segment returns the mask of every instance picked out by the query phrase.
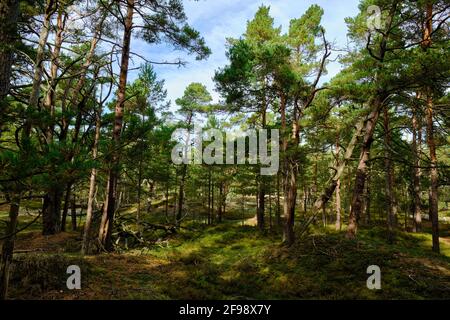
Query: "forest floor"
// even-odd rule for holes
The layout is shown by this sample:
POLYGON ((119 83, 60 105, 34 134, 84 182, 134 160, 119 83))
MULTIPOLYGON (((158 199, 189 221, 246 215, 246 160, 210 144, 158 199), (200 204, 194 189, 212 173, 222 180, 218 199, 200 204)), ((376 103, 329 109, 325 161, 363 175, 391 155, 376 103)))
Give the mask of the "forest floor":
POLYGON ((335 232, 332 227, 314 227, 307 236, 297 241, 290 249, 280 246, 280 235, 275 232, 260 234, 254 227, 235 220, 229 220, 219 225, 207 227, 198 223, 186 223, 187 227, 166 239, 144 248, 123 250, 112 254, 101 254, 82 258, 79 254, 81 231, 63 233, 49 237, 41 236, 38 224, 19 234, 17 243, 9 297, 13 299, 450 299, 450 224, 441 225, 441 255, 431 253, 431 237, 429 233, 414 234, 398 231, 394 245, 388 243, 385 228, 380 226, 362 227, 356 241, 347 240, 344 232, 335 232), (82 272, 82 289, 70 291, 66 287, 66 267, 72 264, 80 265, 82 272), (381 269, 382 290, 370 290, 366 288, 367 267, 371 265, 378 265, 381 269))

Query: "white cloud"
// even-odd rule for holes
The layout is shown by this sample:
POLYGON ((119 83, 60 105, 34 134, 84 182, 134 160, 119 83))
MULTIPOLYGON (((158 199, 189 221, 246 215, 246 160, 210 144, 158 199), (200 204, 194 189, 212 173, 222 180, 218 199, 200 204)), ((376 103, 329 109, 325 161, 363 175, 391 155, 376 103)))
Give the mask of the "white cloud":
MULTIPOLYGON (((138 39, 134 39, 132 50, 153 61, 173 61, 180 57, 190 63, 186 67, 166 66, 155 66, 159 77, 165 79, 168 92, 168 97, 172 102, 172 110, 176 110, 174 100, 182 95, 185 87, 192 82, 200 82, 206 85, 212 94, 215 101, 219 101, 219 96, 214 90, 214 84, 212 80, 215 70, 227 64, 225 53, 225 43, 227 37, 239 37, 245 30, 247 21, 253 17, 258 7, 263 4, 271 6, 271 14, 274 18, 276 26, 282 25, 285 32, 288 28, 290 19, 300 17, 310 5, 317 3, 325 10, 323 24, 327 32, 328 41, 334 41, 342 48, 346 42, 346 27, 344 17, 356 15, 357 11, 358 0, 349 0, 344 2, 339 0, 300 1, 296 0, 243 1, 239 0, 201 0, 199 1, 185 1, 185 10, 190 24, 200 32, 213 52, 207 61, 198 61, 182 52, 176 51, 166 45, 151 46, 138 39)), ((328 80, 338 72, 341 67, 336 63, 331 63, 328 68, 329 72, 325 79, 328 80)))

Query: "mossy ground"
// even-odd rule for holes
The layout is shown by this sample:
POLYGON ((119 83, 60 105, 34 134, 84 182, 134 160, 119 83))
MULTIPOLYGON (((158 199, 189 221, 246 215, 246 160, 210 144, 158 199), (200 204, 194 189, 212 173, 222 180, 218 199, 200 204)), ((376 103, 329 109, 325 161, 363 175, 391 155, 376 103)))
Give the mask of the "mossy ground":
POLYGON ((243 225, 239 221, 228 220, 221 224, 207 227, 200 223, 187 222, 185 227, 165 241, 143 248, 125 250, 112 254, 103 254, 81 258, 78 253, 80 238, 80 231, 64 233, 53 237, 42 237, 34 228, 20 234, 17 244, 18 250, 32 248, 33 252, 16 254, 16 264, 9 298, 60 299, 450 299, 450 256, 449 225, 442 225, 441 255, 431 253, 431 236, 427 233, 414 234, 398 231, 395 244, 389 244, 385 228, 381 226, 361 227, 356 241, 347 240, 344 232, 335 232, 332 227, 314 227, 307 236, 298 240, 290 249, 280 245, 280 235, 276 232, 259 233, 254 226, 243 225), (65 288, 65 267, 75 263, 82 264, 82 290, 70 291, 65 288), (373 291, 366 288, 367 268, 371 265, 379 265, 382 275, 382 289, 373 291), (59 275, 50 278, 47 273, 59 275), (39 269, 31 276, 33 268, 39 269))

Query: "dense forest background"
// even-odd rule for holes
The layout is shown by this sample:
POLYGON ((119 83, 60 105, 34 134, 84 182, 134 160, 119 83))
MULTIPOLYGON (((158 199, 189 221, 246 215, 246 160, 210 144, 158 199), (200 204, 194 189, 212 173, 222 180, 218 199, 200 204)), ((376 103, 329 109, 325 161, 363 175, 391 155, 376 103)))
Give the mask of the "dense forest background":
POLYGON ((212 53, 202 35, 189 25, 181 0, 106 0, 84 1, 58 0, 0 0, 0 299, 97 299, 101 298, 192 299, 406 298, 411 299, 450 298, 450 160, 449 31, 450 3, 445 0, 361 0, 358 15, 346 19, 348 46, 341 49, 329 40, 322 24, 323 8, 314 4, 283 28, 275 23, 268 6, 261 5, 240 38, 227 38, 227 64, 217 69, 213 80, 221 99, 217 104, 204 84, 193 81, 175 102, 168 99, 164 81, 153 68, 161 63, 181 69, 186 61, 150 61, 132 50, 135 38, 155 45, 164 44, 204 61, 212 53), (280 137, 276 143, 280 151, 280 167, 276 175, 261 175, 261 164, 174 164, 172 154, 177 142, 172 133, 181 128, 193 133, 194 124, 228 133, 235 129, 279 129, 280 137), (79 265, 82 273, 82 290, 66 289, 67 266, 79 265), (382 290, 368 290, 366 269, 373 264, 382 268, 382 290), (329 81, 324 80, 329 63, 338 61, 343 69, 329 81), (138 72, 138 77, 130 82, 129 72, 138 72))

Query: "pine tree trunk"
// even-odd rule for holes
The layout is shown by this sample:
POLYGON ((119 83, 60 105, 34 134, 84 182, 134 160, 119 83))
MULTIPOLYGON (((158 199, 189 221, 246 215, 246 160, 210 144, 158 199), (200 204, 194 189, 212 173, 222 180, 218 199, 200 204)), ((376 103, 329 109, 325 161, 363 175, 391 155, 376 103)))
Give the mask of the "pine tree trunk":
MULTIPOLYGON (((50 32, 50 24, 52 16, 56 9, 55 0, 48 0, 44 16, 42 28, 41 27, 38 43, 34 68, 34 72, 31 92, 30 94, 29 107, 33 109, 38 108, 39 99, 40 95, 40 89, 42 81, 43 71, 44 67, 43 63, 45 58, 45 47, 47 43, 48 36, 50 32)), ((28 131, 32 129, 29 125, 29 127, 25 129, 28 131)))
POLYGON ((225 199, 224 198, 224 186, 223 182, 220 182, 219 187, 219 199, 218 212, 217 219, 218 223, 221 223, 222 221, 223 211, 225 199))
MULTIPOLYGON (((413 228, 413 232, 421 232, 422 219, 421 214, 420 186, 420 181, 421 171, 419 163, 419 156, 420 148, 419 148, 421 137, 418 137, 418 131, 421 130, 417 116, 417 112, 413 109, 412 124, 413 139, 412 143, 413 165, 413 213, 414 221, 413 228)), ((418 97, 420 100, 420 95, 418 97)))
POLYGON ((53 126, 55 111, 55 98, 57 86, 57 81, 59 64, 61 49, 63 41, 63 35, 65 27, 66 16, 63 10, 59 10, 57 17, 57 31, 56 31, 54 48, 52 53, 50 70, 50 74, 49 87, 44 101, 44 105, 50 115, 51 121, 48 125, 45 132, 46 136, 46 143, 49 144, 53 142, 53 138, 54 124, 53 126))
MULTIPOLYGON (((257 210, 257 224, 258 228, 260 231, 264 231, 265 225, 264 214, 265 216, 265 198, 266 188, 265 186, 266 182, 263 176, 259 175, 258 201, 257 210)), ((264 94, 263 101, 263 107, 261 119, 261 125, 263 130, 265 129, 267 124, 266 115, 266 98, 264 94)))
MULTIPOLYGON (((434 136, 433 111, 433 100, 431 88, 425 88, 426 98, 426 110, 427 132, 427 141, 430 158, 430 180, 429 205, 429 214, 432 225, 432 247, 433 251, 438 253, 440 252, 439 235, 438 201, 438 194, 439 180, 437 164, 436 148, 434 136)), ((433 23, 433 5, 431 2, 426 5, 426 12, 427 18, 425 26, 422 48, 426 51, 430 48, 432 43, 433 23)))
POLYGON ((15 233, 18 222, 19 208, 21 199, 20 194, 13 194, 11 197, 11 202, 9 212, 9 220, 6 227, 6 237, 3 241, 1 254, 0 259, 0 300, 5 300, 7 296, 9 280, 10 266, 12 261, 16 235, 15 233))
POLYGON ((72 231, 76 231, 77 227, 77 221, 76 204, 76 197, 75 193, 72 194, 71 207, 71 215, 72 231))
POLYGON ((265 184, 264 177, 260 175, 259 184, 258 197, 257 218, 257 224, 258 228, 260 231, 264 231, 265 225, 264 214, 265 216, 265 184))
POLYGON ((180 223, 183 215, 184 194, 185 183, 187 171, 187 165, 183 163, 181 170, 182 170, 179 188, 178 201, 178 206, 176 218, 176 224, 178 227, 180 223))
POLYGON ((42 235, 53 235, 61 231, 61 215, 60 217, 61 209, 61 199, 62 193, 55 185, 44 197, 42 212, 43 222, 43 228, 42 235))
POLYGON ((119 175, 119 151, 116 149, 120 146, 121 134, 123 123, 124 105, 126 98, 126 90, 131 41, 134 7, 134 0, 127 0, 127 12, 124 23, 124 30, 122 48, 122 53, 119 79, 118 96, 115 108, 115 115, 112 142, 113 140, 113 153, 109 175, 108 198, 108 203, 103 226, 101 226, 102 233, 99 234, 101 245, 108 251, 112 251, 113 247, 111 236, 115 211, 116 209, 117 183, 119 175))
MULTIPOLYGON (((335 199, 335 203, 336 217, 335 230, 340 231, 342 226, 341 225, 341 204, 340 183, 340 178, 336 180, 335 199)), ((339 134, 337 134, 336 145, 335 155, 336 159, 336 166, 340 166, 339 165, 340 144, 339 139, 340 141, 339 134)))
POLYGON ((276 221, 277 227, 281 227, 282 222, 281 221, 281 210, 280 191, 280 174, 278 171, 277 176, 277 206, 276 217, 276 221))
POLYGON ((208 209, 207 224, 210 225, 212 224, 211 211, 211 168, 209 168, 208 179, 208 209))
POLYGON ((364 213, 365 219, 365 223, 366 225, 370 225, 371 221, 371 186, 370 188, 371 180, 371 165, 369 165, 368 169, 368 173, 365 188, 365 197, 364 195, 365 203, 365 209, 364 213))
MULTIPOLYGON (((285 225, 283 237, 283 243, 289 246, 293 244, 295 239, 294 229, 295 219, 295 212, 297 196, 297 180, 299 167, 298 166, 298 162, 295 155, 287 156, 284 165, 284 209, 285 225)), ((286 140, 283 144, 283 152, 287 155, 286 151, 288 151, 290 147, 297 148, 299 143, 299 137, 300 129, 298 115, 295 107, 292 128, 292 135, 289 141, 285 135, 286 140)))
POLYGON ((364 199, 364 191, 368 167, 367 161, 369 160, 369 155, 373 140, 373 136, 383 103, 384 97, 378 94, 375 98, 373 98, 371 103, 373 110, 365 121, 364 130, 365 132, 363 140, 359 162, 357 169, 351 204, 351 208, 349 216, 349 223, 347 231, 347 237, 352 239, 356 237, 358 223, 362 212, 364 199))
POLYGON ((169 203, 169 184, 168 181, 166 185, 165 200, 165 213, 166 221, 168 221, 168 217, 169 203))
POLYGON ((438 193, 439 179, 437 166, 437 162, 436 149, 434 137, 433 114, 433 100, 430 94, 427 98, 427 142, 429 150, 431 163, 430 176, 430 182, 431 182, 429 198, 429 215, 431 220, 432 226, 432 247, 433 251, 438 253, 440 252, 439 235, 438 201, 438 193))
POLYGON ((325 189, 321 195, 315 202, 312 208, 312 213, 310 217, 304 225, 300 233, 301 236, 306 230, 309 226, 315 219, 318 213, 326 204, 330 200, 334 193, 337 185, 346 167, 352 156, 355 147, 357 143, 359 138, 362 134, 364 126, 366 121, 361 121, 356 124, 356 129, 351 140, 347 146, 344 156, 342 160, 338 166, 334 168, 335 173, 328 183, 328 185, 325 189))
MULTIPOLYGON (((43 220, 43 235, 51 235, 57 233, 61 230, 60 219, 61 197, 61 193, 58 186, 54 185, 49 189, 47 194, 44 197, 42 212, 43 220)), ((55 95, 57 80, 58 63, 63 39, 62 35, 64 28, 63 10, 58 13, 57 22, 57 30, 55 38, 55 46, 52 55, 50 75, 50 85, 44 101, 44 105, 51 117, 51 122, 53 122, 54 111, 55 107, 55 95)), ((44 18, 44 26, 41 32, 41 37, 39 41, 38 54, 40 54, 41 39, 44 46, 46 45, 50 26, 50 21, 45 21, 52 18, 50 13, 45 20, 44 18)), ((49 144, 53 142, 53 124, 48 124, 45 129, 45 133, 46 143, 49 144)), ((42 52, 42 57, 38 58, 41 62, 35 71, 35 77, 42 78, 43 70, 43 66, 44 52, 42 52)), ((39 89, 37 89, 34 96, 31 96, 33 100, 39 98, 39 89)), ((34 103, 29 106, 38 107, 38 99, 34 103)), ((33 90, 35 90, 34 85, 40 84, 41 81, 33 82, 33 90)), ((56 184, 56 181, 52 181, 51 184, 56 184)))
MULTIPOLYGON (((141 209, 142 181, 142 154, 139 160, 138 171, 137 198, 137 205, 136 218, 136 222, 138 229, 139 230, 140 230, 141 220, 141 209)), ((147 206, 148 209, 151 206, 147 206)), ((147 210, 148 212, 150 211, 148 210, 147 210)))
POLYGON ((390 125, 389 112, 387 106, 384 110, 384 145, 385 165, 386 201, 386 208, 388 215, 387 221, 389 233, 389 240, 390 242, 394 241, 394 232, 397 225, 397 214, 396 201, 394 193, 394 170, 393 165, 391 159, 391 153, 390 151, 392 138, 390 125))
MULTIPOLYGON (((91 229, 92 222, 93 218, 93 214, 94 198, 96 186, 97 169, 92 167, 90 179, 88 199, 86 217, 86 221, 85 221, 83 237, 81 253, 83 255, 90 253, 91 229)), ((96 125, 95 130, 94 143, 92 149, 92 159, 96 160, 98 153, 98 146, 100 138, 101 118, 102 108, 100 107, 96 114, 96 125)))
MULTIPOLYGON (((0 103, 2 103, 4 98, 6 97, 10 89, 10 81, 14 56, 14 43, 16 42, 17 34, 17 21, 19 13, 19 0, 1 0, 0 3, 0 103)), ((0 123, 0 132, 2 127, 0 123)), ((3 108, 1 112, 3 112, 3 108)))

